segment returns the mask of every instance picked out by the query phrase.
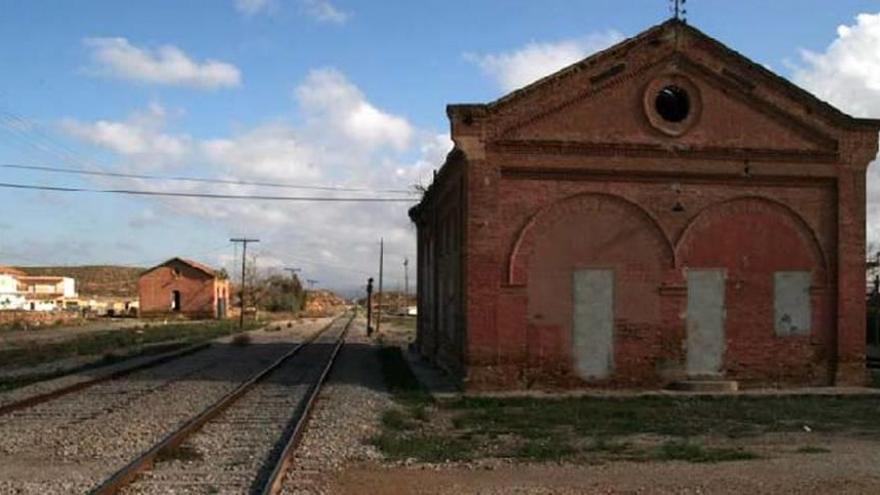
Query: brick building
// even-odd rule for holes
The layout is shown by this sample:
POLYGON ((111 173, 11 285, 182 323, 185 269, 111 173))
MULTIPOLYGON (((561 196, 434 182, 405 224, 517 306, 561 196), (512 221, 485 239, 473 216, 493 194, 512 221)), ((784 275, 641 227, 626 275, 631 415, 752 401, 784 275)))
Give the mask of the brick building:
POLYGON ((688 25, 671 20, 488 104, 450 105, 447 110, 455 146, 420 203, 409 212, 418 229, 419 322, 416 346, 422 354, 457 375, 469 389, 548 387, 657 387, 688 378, 721 377, 749 384, 862 384, 865 379, 865 312, 864 279, 866 167, 876 156, 880 121, 851 118, 688 25))
POLYGON ((139 310, 141 316, 148 317, 181 315, 191 318, 226 318, 228 313, 229 281, 211 268, 196 262, 179 258, 173 258, 144 272, 138 280, 139 310))

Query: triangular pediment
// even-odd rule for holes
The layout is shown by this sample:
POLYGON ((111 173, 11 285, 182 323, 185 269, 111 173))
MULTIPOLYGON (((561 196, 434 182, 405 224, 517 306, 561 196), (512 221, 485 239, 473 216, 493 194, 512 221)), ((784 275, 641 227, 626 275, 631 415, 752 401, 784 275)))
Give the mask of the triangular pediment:
POLYGON ((573 146, 598 146, 643 149, 709 150, 740 155, 810 155, 832 159, 837 155, 841 131, 855 127, 876 127, 878 122, 849 117, 695 29, 676 21, 670 21, 539 81, 486 106, 487 141, 515 145, 519 143, 554 143, 573 146), (656 98, 660 91, 671 86, 684 88, 688 105, 687 118, 682 121, 667 121, 657 113, 656 98))

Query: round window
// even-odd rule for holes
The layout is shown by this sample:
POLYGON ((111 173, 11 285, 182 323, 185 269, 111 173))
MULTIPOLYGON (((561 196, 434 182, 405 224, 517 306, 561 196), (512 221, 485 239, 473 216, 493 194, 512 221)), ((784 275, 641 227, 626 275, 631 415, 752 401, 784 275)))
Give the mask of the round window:
POLYGON ((683 122, 689 115, 691 110, 691 104, 689 94, 682 88, 675 85, 669 85, 662 88, 657 94, 655 100, 655 108, 657 112, 665 121, 675 123, 683 122))

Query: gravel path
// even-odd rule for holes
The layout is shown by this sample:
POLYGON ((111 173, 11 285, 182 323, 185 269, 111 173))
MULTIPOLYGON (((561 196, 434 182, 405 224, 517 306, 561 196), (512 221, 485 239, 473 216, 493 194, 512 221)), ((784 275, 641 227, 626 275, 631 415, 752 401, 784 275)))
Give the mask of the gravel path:
POLYGON ((381 459, 382 455, 366 442, 377 433, 382 412, 393 405, 392 401, 386 390, 382 376, 376 346, 365 336, 365 321, 359 317, 353 325, 346 343, 327 382, 322 390, 318 403, 286 478, 282 494, 318 494, 329 493, 329 480, 350 464, 381 459))
POLYGON ((158 463, 147 473, 122 493, 131 494, 168 494, 251 493, 265 482, 284 446, 282 441, 285 431, 289 431, 298 406, 305 397, 311 384, 317 379, 349 317, 342 317, 314 343, 305 347, 263 381, 257 384, 218 417, 210 422, 184 443, 173 458, 158 463))
POLYGON ((323 322, 314 321, 275 332, 251 332, 253 344, 245 346, 229 345, 229 338, 206 350, 114 380, 98 384, 71 395, 0 417, 0 493, 83 493, 120 468, 159 439, 235 387, 243 380, 288 350, 291 344, 319 327, 323 322))

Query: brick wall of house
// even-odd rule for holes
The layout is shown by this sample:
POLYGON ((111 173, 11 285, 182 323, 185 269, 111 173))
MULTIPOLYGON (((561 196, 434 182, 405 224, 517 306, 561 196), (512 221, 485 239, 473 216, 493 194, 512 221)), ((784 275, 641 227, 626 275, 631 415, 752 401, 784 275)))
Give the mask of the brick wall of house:
POLYGON ((192 318, 215 318, 217 311, 218 289, 223 285, 227 285, 225 281, 220 280, 184 263, 176 261, 172 261, 164 265, 155 268, 141 276, 138 282, 139 302, 139 314, 144 317, 167 316, 177 314, 192 318), (180 291, 181 301, 180 311, 176 313, 171 311, 172 294, 175 290, 180 291))
MULTIPOLYGON (((458 105, 449 108, 453 137, 465 176, 464 225, 462 244, 465 349, 458 367, 463 384, 470 389, 545 387, 656 387, 687 377, 688 319, 688 270, 723 269, 724 314, 720 376, 756 385, 863 384, 865 379, 864 233, 866 167, 877 154, 878 122, 852 119, 820 104, 688 27, 671 22, 490 105, 458 105), (578 269, 613 270, 613 370, 605 379, 583 379, 574 369, 572 273, 578 269), (777 331, 774 285, 778 273, 808 273, 809 331, 784 336, 777 331), (671 84, 686 88, 692 97, 692 120, 681 125, 656 122, 650 92, 671 84)), ((444 234, 430 218, 448 205, 438 192, 448 186, 442 173, 412 217, 422 219, 418 238, 442 242, 444 234)), ((419 337, 424 354, 437 359, 437 350, 423 343, 435 338, 436 324, 424 324, 440 300, 420 301, 419 337)), ((420 257, 420 292, 424 273, 437 269, 436 262, 420 257)))

